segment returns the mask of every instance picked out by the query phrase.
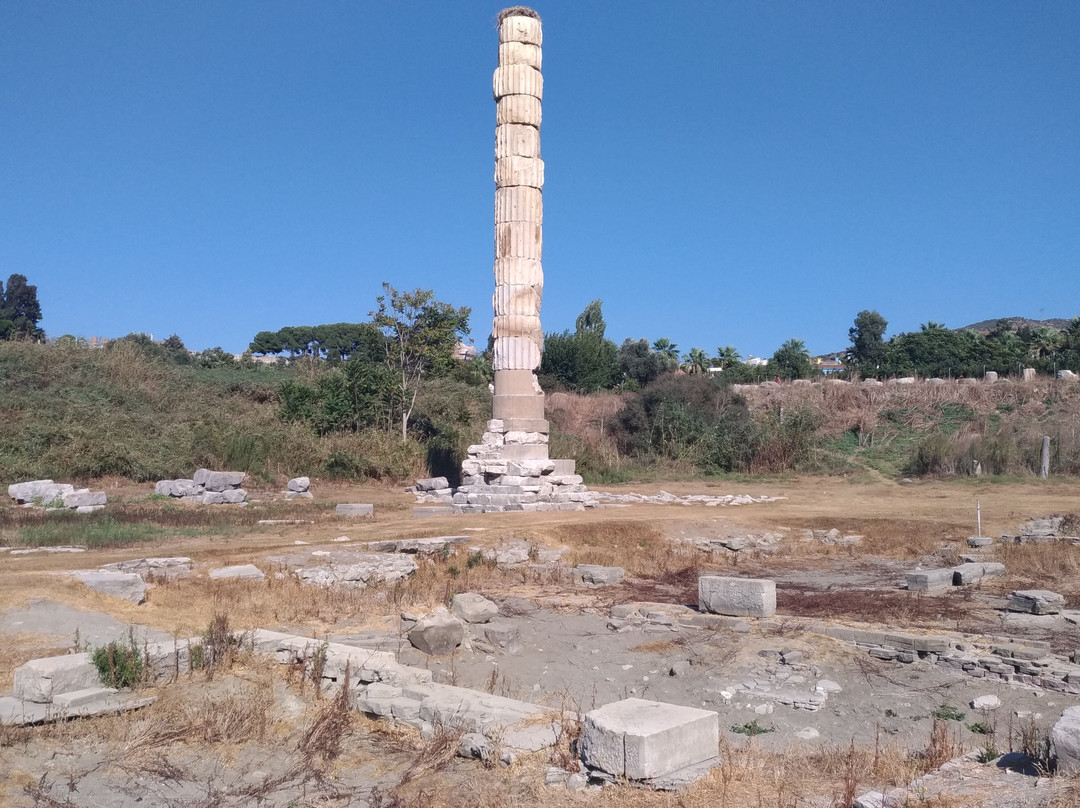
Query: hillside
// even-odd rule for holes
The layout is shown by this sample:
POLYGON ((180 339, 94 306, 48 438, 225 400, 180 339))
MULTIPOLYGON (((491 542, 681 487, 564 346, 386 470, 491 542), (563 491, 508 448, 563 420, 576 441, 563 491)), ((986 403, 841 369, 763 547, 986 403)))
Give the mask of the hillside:
POLYGON ((1069 323, 1071 318, 1053 318, 1041 320, 1035 320, 1017 316, 983 320, 963 327, 957 330, 970 330, 985 334, 990 332, 997 328, 1002 321, 1007 321, 1013 331, 1023 328, 1034 330, 1044 327, 1052 328, 1057 331, 1062 331, 1069 323))

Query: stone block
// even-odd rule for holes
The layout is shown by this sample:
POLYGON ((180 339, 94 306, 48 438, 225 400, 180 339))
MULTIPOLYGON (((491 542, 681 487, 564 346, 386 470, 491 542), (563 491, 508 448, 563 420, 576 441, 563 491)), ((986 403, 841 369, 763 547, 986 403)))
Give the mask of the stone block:
POLYGON ((617 583, 625 577, 625 570, 620 567, 609 567, 598 565, 577 565, 573 571, 575 581, 586 584, 595 585, 608 585, 617 583))
POLYGON ((453 515, 457 512, 456 508, 464 506, 444 505, 439 506, 422 506, 414 507, 412 514, 414 518, 421 518, 435 516, 442 516, 453 515))
POLYGON ((314 499, 312 491, 286 491, 285 496, 286 500, 303 499, 314 499))
POLYGON ((663 776, 684 768, 708 761, 717 756, 719 731, 717 712, 632 698, 603 706, 585 715, 581 743, 582 758, 590 767, 633 780, 645 780, 663 776))
POLYGON ((1019 590, 1011 593, 1008 598, 1007 609, 1010 611, 1034 614, 1058 614, 1064 607, 1064 597, 1060 594, 1045 590, 1019 590))
POLYGON ((193 482, 210 492, 222 492, 232 488, 237 488, 242 484, 246 476, 245 472, 217 472, 206 469, 198 469, 193 476, 193 482))
POLYGON ((555 476, 572 476, 576 475, 576 461, 572 459, 555 459, 551 461, 554 465, 551 473, 555 476))
POLYGON ((8 495, 18 503, 29 503, 37 500, 44 504, 60 499, 66 494, 74 492, 74 486, 62 483, 55 483, 49 479, 38 480, 12 484, 8 488, 8 495))
POLYGON ((943 569, 922 570, 906 573, 906 582, 909 591, 920 592, 937 592, 953 587, 953 568, 943 569))
POLYGON ((486 623, 498 615, 499 611, 498 607, 495 603, 476 593, 467 592, 454 595, 451 607, 453 613, 466 622, 474 624, 486 623))
POLYGON ((76 509, 82 507, 105 506, 107 499, 105 492, 92 492, 87 490, 85 491, 76 491, 64 494, 62 500, 65 507, 71 509, 76 509))
POLYGON ((420 479, 415 482, 415 488, 417 492, 426 491, 432 491, 440 489, 444 489, 449 487, 449 483, 446 477, 436 477, 430 478, 420 479))
POLYGON ((35 703, 50 703, 57 694, 101 686, 99 675, 88 653, 75 654, 31 660, 17 668, 14 673, 13 695, 18 698, 35 703))
POLYGON ((287 484, 287 490, 293 492, 307 492, 310 487, 310 479, 305 476, 290 479, 287 484))
POLYGON ((257 580, 265 580, 265 575, 259 568, 251 564, 224 567, 209 571, 209 577, 213 580, 238 579, 257 580))
POLYGON ((100 593, 130 601, 137 605, 145 601, 147 585, 139 574, 114 571, 94 570, 71 571, 70 575, 78 580, 86 587, 100 593))
POLYGON ((708 575, 699 577, 698 588, 699 609, 712 613, 733 616, 771 617, 776 613, 776 595, 775 582, 768 579, 737 578, 708 575))
POLYGON ((452 653, 464 638, 464 625, 444 607, 440 606, 433 613, 422 619, 409 631, 408 636, 412 645, 425 654, 439 656, 452 653))
POLYGON ((84 708, 105 700, 109 697, 114 695, 118 692, 115 688, 92 687, 79 690, 55 694, 52 703, 58 710, 67 711, 77 708, 84 708))
POLYGON ((248 498, 247 492, 241 488, 235 488, 222 491, 219 495, 224 504, 241 504, 246 502, 248 498))
POLYGON ((373 504, 342 503, 335 506, 335 513, 340 516, 357 517, 373 516, 373 504))
POLYGON ((953 567, 953 584, 958 586, 963 585, 969 585, 985 577, 996 577, 1005 574, 1005 568, 1003 564, 995 562, 969 562, 953 567))
POLYGON ((1066 709, 1051 731, 1050 738, 1052 752, 1056 757, 1058 774, 1067 775, 1074 775, 1080 772, 1080 706, 1074 706, 1066 709))

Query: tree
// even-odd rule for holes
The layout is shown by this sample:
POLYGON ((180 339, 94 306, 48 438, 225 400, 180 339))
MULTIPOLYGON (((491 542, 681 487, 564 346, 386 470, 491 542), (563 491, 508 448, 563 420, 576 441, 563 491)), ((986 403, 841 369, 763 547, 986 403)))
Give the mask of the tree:
POLYGON ((667 360, 662 354, 652 351, 648 339, 633 340, 627 337, 619 348, 618 360, 619 368, 626 377, 644 387, 668 369, 667 360))
POLYGON ((1055 330, 1045 326, 1039 328, 1032 333, 1029 344, 1032 357, 1036 359, 1043 359, 1054 353, 1061 341, 1060 334, 1055 330))
POLYGON ((266 331, 260 331, 255 336, 248 349, 254 354, 266 355, 271 354, 279 354, 283 349, 283 341, 278 332, 266 331))
POLYGON ((468 307, 456 308, 436 300, 432 291, 419 289, 412 292, 400 292, 384 281, 384 294, 377 297, 378 308, 370 313, 372 323, 386 339, 386 365, 395 375, 400 413, 402 443, 407 440, 408 425, 424 375, 448 371, 454 362, 453 349, 460 338, 468 334, 468 319, 471 313, 468 307))
POLYGON ((705 373, 709 365, 709 360, 703 349, 693 347, 683 358, 683 368, 687 373, 692 375, 701 373, 705 373))
POLYGON ((886 356, 886 346, 883 337, 888 323, 877 311, 863 310, 857 314, 853 327, 849 329, 849 338, 852 344, 846 353, 846 363, 865 378, 877 376, 886 356))
POLYGON ((618 347, 604 336, 606 328, 601 307, 602 301, 594 299, 576 319, 576 330, 572 335, 569 331, 545 336, 545 345, 539 373, 571 389, 587 392, 610 388, 618 384, 622 375, 618 363, 618 347))
POLYGON ((185 352, 186 348, 182 340, 178 335, 174 333, 164 340, 162 344, 162 347, 171 352, 185 352))
POLYGON ((729 345, 717 348, 716 365, 721 368, 726 369, 732 367, 741 360, 741 355, 734 346, 729 345))
POLYGON ((809 377, 813 372, 810 356, 803 341, 793 338, 785 342, 774 354, 770 361, 774 373, 784 379, 796 379, 809 377))
POLYGON ((42 316, 40 305, 37 296, 37 287, 28 283, 24 275, 15 273, 9 276, 5 290, 0 284, 0 336, 10 339, 23 339, 40 340, 44 338, 44 333, 37 325, 42 316))
POLYGON ((654 351, 664 357, 669 370, 676 370, 679 366, 679 357, 678 346, 666 337, 655 340, 652 347, 654 351))

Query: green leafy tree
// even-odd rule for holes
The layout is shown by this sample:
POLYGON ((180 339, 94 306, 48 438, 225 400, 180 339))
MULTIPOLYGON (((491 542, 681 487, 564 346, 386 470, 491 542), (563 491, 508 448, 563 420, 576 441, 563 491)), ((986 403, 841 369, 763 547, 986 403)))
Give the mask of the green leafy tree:
POLYGON ((666 357, 659 353, 651 350, 648 340, 644 339, 634 340, 627 337, 619 348, 618 359, 619 368, 627 378, 643 386, 648 384, 668 369, 668 363, 666 357))
POLYGON ((808 352, 803 341, 793 338, 785 342, 774 354, 770 361, 770 369, 777 375, 784 379, 794 379, 807 378, 813 374, 814 369, 808 352))
POLYGON ((254 354, 264 355, 277 354, 284 350, 283 341, 278 332, 266 331, 260 331, 255 336, 248 349, 254 354))
POLYGON ((397 387, 396 401, 400 416, 402 442, 407 441, 409 421, 425 375, 447 373, 454 363, 453 350, 459 339, 468 335, 469 307, 455 308, 449 304, 436 301, 433 291, 418 289, 412 292, 400 292, 384 281, 384 294, 377 297, 378 308, 371 312, 372 324, 385 336, 386 354, 386 367, 394 373, 397 387))
POLYGON ((1051 328, 1043 326, 1037 329, 1031 334, 1031 338, 1029 344, 1030 353, 1034 359, 1044 359, 1052 355, 1059 346, 1061 342, 1061 338, 1058 332, 1051 328))
POLYGON ((42 340, 46 334, 37 326, 42 314, 37 295, 37 287, 28 283, 25 275, 15 273, 9 276, 6 287, 0 286, 0 336, 9 339, 19 339, 42 340))
POLYGON ((846 364, 865 378, 876 377, 886 358, 886 344, 884 338, 887 322, 876 310, 862 310, 856 316, 853 327, 849 329, 849 338, 852 344, 846 353, 846 364))
POLYGON ((618 347, 604 336, 606 324, 603 318, 600 300, 593 300, 576 320, 576 330, 572 335, 569 331, 545 336, 545 347, 539 374, 547 380, 553 380, 570 389, 587 392, 611 388, 618 384, 622 376, 618 363, 618 347))

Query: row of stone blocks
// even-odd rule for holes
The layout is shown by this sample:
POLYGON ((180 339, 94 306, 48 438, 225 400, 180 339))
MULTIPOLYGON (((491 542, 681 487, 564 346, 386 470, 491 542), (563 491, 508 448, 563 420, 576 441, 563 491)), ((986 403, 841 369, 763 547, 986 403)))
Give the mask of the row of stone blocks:
POLYGON ((995 562, 968 562, 949 568, 914 571, 906 574, 906 582, 908 591, 928 593, 945 591, 955 586, 969 585, 983 578, 1003 576, 1006 570, 1003 564, 995 562))
POLYGON ((64 508, 82 513, 89 513, 103 508, 108 500, 105 492, 94 492, 87 489, 76 489, 73 485, 65 483, 56 483, 50 479, 44 479, 8 485, 8 494, 17 503, 25 505, 38 505, 48 508, 64 508))
POLYGON ((245 504, 249 495, 241 486, 246 476, 245 472, 213 471, 206 469, 198 469, 191 479, 163 480, 157 482, 155 486, 155 494, 203 504, 245 504))

